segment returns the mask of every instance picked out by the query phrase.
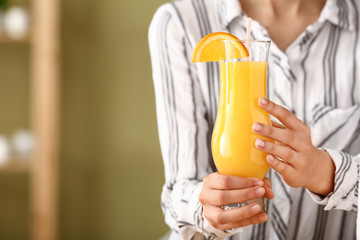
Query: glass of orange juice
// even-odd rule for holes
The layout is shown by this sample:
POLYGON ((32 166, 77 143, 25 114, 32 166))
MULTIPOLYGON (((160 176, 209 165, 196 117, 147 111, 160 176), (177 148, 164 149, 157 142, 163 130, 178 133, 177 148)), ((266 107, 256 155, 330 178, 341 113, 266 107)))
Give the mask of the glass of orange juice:
MULTIPOLYGON (((243 177, 252 177, 264 179, 270 167, 265 160, 266 154, 255 147, 255 140, 261 136, 252 132, 252 126, 256 121, 270 125, 270 119, 269 114, 264 111, 259 107, 257 102, 260 97, 267 98, 267 62, 270 44, 270 41, 240 40, 248 49, 249 53, 249 57, 237 59, 232 59, 231 50, 235 40, 224 40, 227 60, 220 62, 220 93, 218 110, 211 143, 213 157, 219 173, 243 177)), ((264 212, 265 208, 263 198, 249 201, 246 204, 257 202, 264 212)), ((235 204, 235 206, 240 206, 243 204, 235 204)))

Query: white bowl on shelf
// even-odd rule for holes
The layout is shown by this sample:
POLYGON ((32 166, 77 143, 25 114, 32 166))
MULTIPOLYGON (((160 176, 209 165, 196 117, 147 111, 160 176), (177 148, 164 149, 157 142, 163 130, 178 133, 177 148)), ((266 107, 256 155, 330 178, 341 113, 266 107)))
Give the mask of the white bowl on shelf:
POLYGON ((1 136, 0 134, 0 166, 5 165, 9 162, 10 158, 10 145, 8 140, 5 136, 1 136))
POLYGON ((2 18, 3 25, 3 29, 7 36, 10 38, 17 40, 24 38, 27 35, 29 26, 29 18, 27 10, 23 8, 19 7, 11 7, 10 9, 5 12, 3 17, 2 18))

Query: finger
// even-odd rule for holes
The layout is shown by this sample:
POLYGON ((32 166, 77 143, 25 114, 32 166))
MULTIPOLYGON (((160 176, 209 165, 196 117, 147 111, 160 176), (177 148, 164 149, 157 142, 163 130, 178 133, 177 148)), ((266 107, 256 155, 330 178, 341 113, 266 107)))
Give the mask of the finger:
POLYGON ((209 190, 205 200, 204 196, 199 197, 199 201, 203 203, 204 204, 214 205, 219 207, 221 206, 238 203, 242 203, 255 198, 262 197, 265 193, 265 189, 262 187, 260 187, 256 186, 258 187, 246 188, 248 189, 228 190, 209 190))
POLYGON ((290 147, 278 145, 275 144, 264 140, 259 138, 255 140, 255 146, 260 150, 264 152, 269 153, 278 157, 286 161, 287 163, 292 164, 294 163, 294 159, 296 152, 292 149, 290 147))
POLYGON ((298 138, 294 133, 295 132, 288 129, 280 128, 275 127, 260 123, 257 122, 253 124, 252 128, 253 132, 254 132, 265 137, 267 137, 271 139, 276 140, 278 145, 284 146, 285 145, 290 147, 296 151, 300 151, 302 144, 300 144, 298 138))
POLYGON ((271 123, 272 126, 279 128, 286 129, 286 127, 279 123, 272 120, 271 123))
POLYGON ((224 210, 220 208, 212 206, 206 207, 206 212, 204 209, 204 215, 208 220, 211 224, 214 227, 221 230, 224 230, 232 228, 235 226, 239 227, 242 226, 259 223, 259 219, 255 218, 256 219, 250 219, 256 216, 260 211, 260 206, 257 204, 253 204, 245 206, 239 208, 235 208, 228 210, 224 210))
POLYGON ((272 188, 272 183, 270 179, 266 177, 263 179, 264 185, 265 186, 266 186, 270 188, 272 188))
POLYGON ((276 146, 277 145, 284 146, 284 147, 286 146, 289 147, 287 145, 282 143, 278 141, 275 141, 276 146))
POLYGON ((266 178, 262 181, 264 181, 265 197, 267 197, 269 199, 273 199, 275 195, 274 194, 272 190, 272 184, 270 179, 266 178))
POLYGON ((269 100, 264 98, 260 98, 258 102, 260 107, 278 119, 284 126, 289 128, 294 129, 304 128, 306 125, 288 110, 285 108, 269 100))
POLYGON ((258 214, 253 216, 249 218, 242 220, 238 222, 225 225, 223 225, 224 230, 231 229, 253 225, 267 221, 267 214, 265 213, 260 213, 258 214))
POLYGON ((214 189, 223 190, 240 189, 249 188, 255 186, 262 186, 263 184, 262 180, 255 178, 246 178, 234 176, 226 175, 218 173, 214 173, 209 175, 203 180, 203 184, 210 188, 214 189))
POLYGON ((270 154, 269 153, 266 157, 266 159, 269 165, 276 171, 281 175, 284 176, 291 175, 292 167, 292 166, 283 161, 280 160, 276 158, 270 154))

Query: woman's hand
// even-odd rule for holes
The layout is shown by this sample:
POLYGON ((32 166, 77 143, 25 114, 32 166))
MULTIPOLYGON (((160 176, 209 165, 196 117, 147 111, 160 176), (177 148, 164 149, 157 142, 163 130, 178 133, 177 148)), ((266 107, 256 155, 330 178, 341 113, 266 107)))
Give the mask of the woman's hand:
POLYGON ((265 222, 267 219, 266 213, 260 213, 260 206, 257 204, 252 204, 240 207, 241 208, 233 208, 225 211, 222 206, 230 204, 243 203, 249 200, 264 196, 270 199, 274 198, 274 195, 271 189, 271 183, 269 179, 260 180, 253 178, 245 178, 220 174, 218 173, 212 173, 203 179, 203 186, 199 196, 199 200, 203 207, 203 212, 204 216, 215 229, 225 230, 233 228, 243 227, 249 225, 265 222))
POLYGON ((278 119, 283 125, 275 123, 271 126, 259 123, 253 124, 253 131, 258 134, 276 140, 274 143, 258 138, 255 143, 256 147, 264 152, 269 153, 266 158, 268 164, 281 175, 286 183, 293 187, 303 187, 321 195, 326 195, 333 191, 334 185, 334 179, 335 167, 333 162, 329 155, 324 151, 319 149, 312 145, 309 127, 291 113, 286 109, 264 98, 259 98, 259 106, 264 110, 278 119))

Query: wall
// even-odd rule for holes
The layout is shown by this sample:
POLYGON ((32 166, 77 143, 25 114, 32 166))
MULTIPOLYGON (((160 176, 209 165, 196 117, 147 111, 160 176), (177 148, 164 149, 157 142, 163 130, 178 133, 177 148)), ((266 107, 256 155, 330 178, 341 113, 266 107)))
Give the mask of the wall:
POLYGON ((158 141, 151 70, 147 38, 148 26, 155 10, 163 1, 155 0, 142 2, 127 0, 116 1, 108 0, 97 1, 81 0, 65 0, 62 5, 63 13, 62 41, 63 45, 63 86, 62 149, 61 164, 60 239, 157 239, 167 231, 160 208, 160 193, 163 181, 163 169, 158 141))
MULTIPOLYGON (((29 129, 29 47, 28 43, 6 43, 2 42, 0 45, 0 136, 7 138, 9 142, 16 131, 24 129, 29 129)), ((0 168, 0 239, 8 240, 29 239, 30 214, 29 201, 30 197, 29 190, 29 172, 22 170, 12 170, 0 168)), ((11 3, 25 7, 29 4, 24 0, 15 0, 11 3)))
MULTIPOLYGON (((167 230, 160 208, 160 194, 163 181, 163 168, 158 140, 150 60, 147 39, 147 32, 150 21, 157 7, 165 1, 161 0, 148 0, 140 2, 129 0, 62 0, 62 42, 61 137, 59 211, 59 240, 70 240, 159 239, 167 230)), ((0 114, 0 133, 10 135, 18 128, 29 128, 28 111, 29 88, 28 69, 29 48, 27 44, 0 44, 0 51, 0 114)), ((29 239, 29 178, 27 173, 4 173, 0 172, 0 239, 20 240, 29 239)), ((25 0, 16 0, 14 4, 24 4, 25 0)))

